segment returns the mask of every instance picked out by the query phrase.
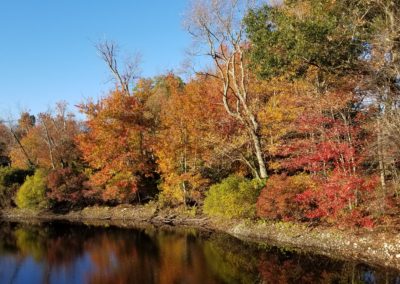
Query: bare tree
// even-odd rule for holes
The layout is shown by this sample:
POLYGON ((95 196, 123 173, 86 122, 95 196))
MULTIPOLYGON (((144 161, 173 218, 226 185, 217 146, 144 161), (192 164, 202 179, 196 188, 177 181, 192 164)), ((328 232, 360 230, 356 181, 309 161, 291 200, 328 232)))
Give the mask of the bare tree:
POLYGON ((138 77, 139 70, 140 56, 139 54, 135 54, 134 56, 129 59, 125 60, 121 69, 118 60, 119 47, 113 42, 108 41, 104 41, 97 44, 96 47, 102 60, 104 61, 111 72, 117 85, 122 88, 123 92, 127 95, 132 95, 131 87, 133 86, 134 82, 138 77))
POLYGON ((376 157, 380 176, 380 180, 382 191, 382 199, 387 193, 387 179, 398 179, 400 176, 398 170, 398 154, 400 150, 399 146, 396 140, 399 136, 400 87, 400 0, 369 0, 364 3, 368 7, 367 12, 374 16, 372 21, 366 17, 359 17, 362 19, 369 20, 370 29, 372 33, 370 36, 370 56, 369 60, 365 62, 366 67, 369 74, 365 81, 366 87, 374 98, 378 110, 376 118, 376 141, 374 144, 374 150, 376 157))
POLYGON ((238 121, 243 125, 252 141, 254 149, 254 154, 258 163, 259 176, 263 179, 267 177, 266 165, 263 154, 261 145, 260 128, 256 115, 256 111, 251 106, 251 102, 255 96, 249 89, 250 71, 247 65, 248 61, 245 53, 247 46, 245 35, 245 27, 243 21, 243 17, 248 9, 257 5, 257 1, 243 0, 198 0, 193 1, 186 18, 186 27, 195 40, 207 48, 206 54, 212 59, 216 67, 216 73, 211 75, 216 77, 221 81, 222 101, 227 113, 238 121))

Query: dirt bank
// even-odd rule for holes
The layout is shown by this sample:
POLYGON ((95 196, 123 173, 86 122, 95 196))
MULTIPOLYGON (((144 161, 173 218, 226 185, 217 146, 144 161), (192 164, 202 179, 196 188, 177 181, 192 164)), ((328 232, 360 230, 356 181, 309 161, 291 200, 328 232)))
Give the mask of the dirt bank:
POLYGON ((179 210, 159 210, 154 206, 146 206, 91 207, 65 214, 56 214, 48 212, 40 212, 12 209, 2 211, 2 219, 13 221, 26 221, 39 220, 43 221, 66 220, 72 222, 81 222, 95 224, 106 224, 124 227, 134 227, 140 224, 152 224, 156 226, 188 226, 208 230, 224 232, 243 240, 282 247, 289 249, 300 250, 329 256, 334 258, 358 260, 369 264, 395 268, 400 270, 400 233, 371 231, 360 230, 356 231, 340 230, 332 228, 311 228, 304 225, 284 222, 257 222, 238 220, 228 220, 212 219, 202 216, 198 216, 191 212, 179 210))

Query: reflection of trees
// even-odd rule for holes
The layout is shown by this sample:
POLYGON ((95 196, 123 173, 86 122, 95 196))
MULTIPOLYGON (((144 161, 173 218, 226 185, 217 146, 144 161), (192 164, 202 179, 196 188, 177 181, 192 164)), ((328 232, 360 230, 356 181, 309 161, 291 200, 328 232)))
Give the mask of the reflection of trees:
POLYGON ((2 224, 0 232, 0 256, 7 254, 13 255, 14 261, 14 270, 11 274, 11 281, 15 280, 26 259, 30 258, 34 259, 36 263, 41 264, 42 269, 43 283, 49 282, 51 274, 61 270, 66 271, 70 270, 73 275, 74 263, 83 253, 83 240, 88 239, 89 237, 86 230, 81 231, 75 227, 69 225, 55 224, 51 226, 43 225, 29 225, 10 223, 6 222, 2 224))
POLYGON ((160 249, 160 266, 158 283, 216 283, 215 278, 206 268, 207 264, 207 261, 202 250, 202 239, 194 234, 188 234, 180 236, 173 233, 164 232, 157 235, 157 239, 160 249))
POLYGON ((122 231, 115 228, 113 231, 103 232, 90 242, 86 242, 86 249, 92 261, 93 267, 87 274, 87 281, 90 283, 152 283, 154 279, 152 268, 157 267, 157 257, 158 253, 157 248, 150 237, 143 233, 138 231, 122 231))
POLYGON ((60 224, 56 224, 52 226, 23 226, 16 228, 13 234, 15 238, 19 253, 19 258, 32 257, 37 263, 41 263, 43 268, 42 275, 43 279, 42 280, 43 283, 50 283, 51 274, 61 271, 68 271, 70 275, 74 275, 75 271, 74 263, 79 257, 83 255, 83 241, 88 238, 90 238, 87 233, 83 233, 75 227, 67 226, 60 224))
POLYGON ((335 261, 326 257, 320 257, 302 254, 288 253, 279 253, 276 249, 265 253, 261 256, 259 264, 260 277, 263 283, 339 283, 391 283, 395 283, 395 275, 391 275, 387 273, 376 272, 367 267, 350 262, 335 261))
MULTIPOLYGON (((7 222, 0 222, 0 256, 5 255, 12 255, 17 254, 18 249, 17 248, 16 244, 15 239, 10 233, 13 229, 15 225, 11 223, 7 222)), ((21 267, 21 265, 23 261, 23 257, 17 255, 15 258, 15 264, 13 270, 10 274, 10 283, 14 283, 15 279, 18 274, 21 267)), ((0 277, 3 273, 2 268, 0 263, 0 277)))
POLYGON ((78 227, 72 227, 59 224, 60 225, 46 226, 24 226, 17 228, 14 232, 14 234, 19 253, 25 256, 31 256, 38 262, 44 262, 48 263, 52 266, 62 266, 66 267, 73 263, 76 259, 83 254, 83 243, 85 239, 90 238, 93 234, 88 234, 86 230, 81 231, 78 227))
POLYGON ((207 263, 211 270, 225 283, 254 283, 258 282, 257 269, 257 257, 258 253, 253 248, 247 247, 241 242, 239 240, 229 237, 220 235, 222 236, 216 236, 206 241, 204 245, 204 253, 207 259, 207 263))
MULTIPOLYGON (((315 263, 310 267, 308 262, 301 259, 297 259, 297 257, 289 257, 274 253, 267 253, 261 257, 259 267, 260 275, 264 283, 336 283, 340 283, 337 274, 332 275, 332 272, 326 270, 315 263)), ((334 264, 330 270, 334 272, 337 268, 334 264)))
POLYGON ((94 242, 88 244, 87 249, 95 268, 89 272, 87 280, 91 283, 215 283, 211 274, 204 270, 206 260, 202 252, 200 241, 196 238, 189 235, 177 235, 173 233, 161 232, 152 238, 142 231, 131 232, 127 231, 115 234, 111 232, 107 235, 103 235, 94 242))
MULTIPOLYGON (((261 251, 254 246, 246 245, 236 239, 221 235, 203 235, 198 232, 188 232, 145 230, 133 230, 80 226, 65 224, 40 225, 32 226, 2 223, 0 227, 0 261, 4 255, 14 259, 11 271, 7 270, 8 279, 17 280, 19 273, 30 273, 24 270, 24 262, 28 257, 34 259, 39 268, 43 283, 62 277, 74 276, 71 281, 77 277, 91 283, 259 283, 396 283, 397 272, 376 272, 366 266, 356 265, 350 262, 340 262, 327 258, 287 252, 283 253, 276 249, 261 251)), ((0 274, 2 273, 0 262, 0 274)))
POLYGON ((35 228, 29 229, 23 228, 19 228, 14 232, 17 246, 21 255, 30 255, 38 262, 44 259, 46 247, 45 249, 46 232, 42 230, 35 228))
POLYGON ((0 222, 0 255, 9 254, 15 254, 17 251, 16 243, 15 242, 15 237, 10 233, 14 230, 15 224, 7 222, 0 222))

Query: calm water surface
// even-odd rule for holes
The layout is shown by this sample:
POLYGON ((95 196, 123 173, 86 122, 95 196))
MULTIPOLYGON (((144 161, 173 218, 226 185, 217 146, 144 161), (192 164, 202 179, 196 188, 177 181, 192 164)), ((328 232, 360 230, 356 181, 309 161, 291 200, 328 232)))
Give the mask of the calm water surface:
POLYGON ((400 283, 400 272, 373 268, 363 264, 338 261, 327 258, 285 251, 277 248, 263 248, 241 242, 225 235, 213 234, 191 230, 179 231, 147 229, 122 229, 114 227, 99 227, 61 223, 31 225, 3 222, 0 225, 0 283, 141 283, 315 283, 400 283))

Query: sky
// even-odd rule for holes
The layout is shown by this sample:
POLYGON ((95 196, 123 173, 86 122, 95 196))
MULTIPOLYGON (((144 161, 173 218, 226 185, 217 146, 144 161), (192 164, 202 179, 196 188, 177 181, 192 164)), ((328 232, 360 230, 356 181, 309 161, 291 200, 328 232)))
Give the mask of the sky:
POLYGON ((126 56, 139 52, 142 58, 141 69, 141 76, 148 77, 158 75, 170 70, 178 70, 187 56, 185 52, 191 45, 191 37, 182 27, 183 16, 189 0, 0 0, 0 118, 17 117, 19 112, 27 110, 34 114, 47 110, 57 102, 63 100, 68 102, 72 107, 88 98, 97 98, 106 94, 112 86, 108 69, 99 57, 94 46, 100 41, 109 40, 117 42, 121 50, 121 54, 126 56))

